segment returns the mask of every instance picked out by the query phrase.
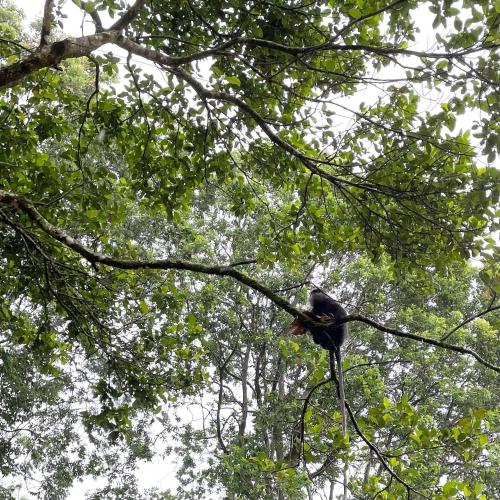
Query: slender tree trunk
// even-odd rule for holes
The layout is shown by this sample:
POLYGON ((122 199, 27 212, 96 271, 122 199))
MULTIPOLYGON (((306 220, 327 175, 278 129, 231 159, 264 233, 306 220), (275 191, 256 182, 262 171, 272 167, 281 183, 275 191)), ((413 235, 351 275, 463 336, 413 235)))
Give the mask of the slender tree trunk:
POLYGON ((250 344, 247 344, 242 365, 241 374, 242 400, 242 408, 238 434, 240 446, 244 447, 244 442, 245 432, 248 414, 248 373, 249 363, 251 348, 250 344))
POLYGON ((364 475, 363 484, 367 484, 369 480, 372 465, 373 457, 373 450, 370 449, 368 457, 367 464, 365 468, 364 475))

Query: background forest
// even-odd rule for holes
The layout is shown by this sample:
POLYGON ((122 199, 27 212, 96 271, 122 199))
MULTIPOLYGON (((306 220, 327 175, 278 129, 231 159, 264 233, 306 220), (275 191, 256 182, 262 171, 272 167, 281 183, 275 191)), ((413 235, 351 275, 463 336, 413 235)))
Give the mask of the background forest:
POLYGON ((90 499, 421 499, 500 499, 500 253, 498 245, 500 174, 496 161, 499 145, 499 0, 317 0, 135 0, 45 0, 42 19, 28 24, 18 2, 0 0, 0 498, 64 499, 85 488, 90 499), (349 337, 343 348, 343 369, 348 407, 347 436, 343 436, 336 389, 330 378, 329 355, 307 336, 287 336, 289 325, 307 306, 308 292, 316 285, 329 292, 348 312, 349 337), (157 481, 144 488, 141 477, 153 470, 157 481))

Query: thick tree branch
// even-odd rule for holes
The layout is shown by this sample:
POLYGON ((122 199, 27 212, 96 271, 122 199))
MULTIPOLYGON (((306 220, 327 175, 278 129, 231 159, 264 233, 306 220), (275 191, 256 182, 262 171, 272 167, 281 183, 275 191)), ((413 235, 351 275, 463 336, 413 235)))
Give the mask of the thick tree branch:
POLYGON ((499 48, 500 44, 490 44, 471 47, 454 52, 442 53, 423 52, 393 47, 378 47, 359 44, 336 44, 331 40, 324 43, 310 46, 295 47, 268 40, 248 37, 240 37, 232 38, 216 47, 187 56, 171 57, 143 46, 119 36, 119 32, 125 28, 139 13, 140 9, 144 6, 145 0, 138 0, 109 28, 102 31, 102 24, 97 16, 90 13, 96 25, 96 34, 78 38, 70 38, 48 45, 47 40, 52 20, 53 0, 47 0, 45 7, 44 20, 42 28, 42 35, 39 50, 32 56, 16 63, 3 67, 0 71, 0 88, 12 86, 36 70, 54 65, 65 59, 87 55, 105 43, 115 43, 119 40, 118 45, 135 54, 162 65, 178 67, 180 65, 211 56, 224 54, 227 49, 235 45, 245 45, 250 48, 256 46, 274 50, 296 56, 324 51, 359 51, 387 56, 394 55, 414 56, 430 59, 455 59, 484 50, 499 48), (107 38, 98 38, 104 34, 108 34, 107 38))
POLYGON ((6 88, 11 87, 39 69, 55 66, 65 59, 81 57, 90 55, 95 50, 107 43, 114 43, 120 35, 119 32, 114 31, 112 32, 105 32, 77 38, 69 38, 42 47, 37 51, 28 57, 10 65, 0 68, 0 88, 6 88))
POLYGON ((340 324, 353 321, 358 321, 373 327, 378 330, 398 337, 407 338, 420 342, 474 357, 480 363, 500 374, 500 367, 486 361, 478 354, 470 349, 453 345, 437 340, 405 332, 382 325, 372 320, 359 315, 350 315, 330 324, 315 321, 299 310, 293 307, 290 303, 256 280, 238 271, 231 265, 216 266, 175 259, 137 260, 120 259, 93 251, 45 219, 35 207, 32 202, 22 197, 0 189, 0 203, 9 206, 26 214, 30 219, 34 223, 48 235, 79 254, 93 264, 100 263, 114 268, 134 270, 144 269, 179 270, 185 270, 210 275, 230 277, 261 293, 282 309, 295 317, 300 318, 306 328, 312 331, 317 330, 326 331, 330 328, 334 328, 340 324))
MULTIPOLYGON (((162 66, 175 67, 212 56, 223 51, 238 41, 231 40, 215 48, 186 56, 172 57, 140 45, 122 36, 118 30, 101 30, 96 22, 96 34, 75 38, 69 38, 41 47, 30 56, 10 65, 0 68, 0 88, 6 88, 11 87, 37 70, 56 65, 66 59, 86 56, 106 43, 114 43, 132 53, 145 58, 162 66)), ((26 51, 30 49, 23 47, 26 51)), ((14 44, 16 42, 8 41, 14 44)))
POLYGON ((145 0, 138 0, 108 29, 103 31, 102 24, 97 12, 92 12, 91 16, 96 26, 96 34, 75 38, 68 38, 48 45, 48 39, 53 19, 54 0, 46 0, 44 11, 39 49, 32 55, 13 64, 5 66, 0 69, 0 88, 6 88, 11 87, 39 69, 55 66, 65 59, 87 56, 93 51, 107 43, 115 43, 121 32, 138 14, 140 10, 145 4, 145 0))

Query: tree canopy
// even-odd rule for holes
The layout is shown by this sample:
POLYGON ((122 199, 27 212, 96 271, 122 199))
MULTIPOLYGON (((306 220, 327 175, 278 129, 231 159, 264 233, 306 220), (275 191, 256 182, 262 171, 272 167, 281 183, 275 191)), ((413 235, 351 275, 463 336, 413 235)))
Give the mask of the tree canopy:
POLYGON ((499 45, 500 2, 491 0, 300 1, 98 0, 45 0, 43 18, 27 28, 21 11, 8 0, 0 0, 0 376, 0 471, 7 478, 0 491, 7 499, 25 479, 33 496, 63 499, 77 479, 103 476, 107 483, 90 498, 333 498, 341 494, 342 470, 347 468, 349 498, 500 498, 499 328, 500 254, 496 238, 500 215, 500 170, 494 166, 500 146, 499 45), (351 333, 344 355, 349 434, 343 435, 327 354, 307 339, 283 335, 294 317, 303 317, 309 286, 321 286, 346 306, 351 333), (142 491, 135 475, 137 464, 162 454, 178 459, 177 487, 142 491), (67 34, 74 18, 79 20, 78 32, 67 34))

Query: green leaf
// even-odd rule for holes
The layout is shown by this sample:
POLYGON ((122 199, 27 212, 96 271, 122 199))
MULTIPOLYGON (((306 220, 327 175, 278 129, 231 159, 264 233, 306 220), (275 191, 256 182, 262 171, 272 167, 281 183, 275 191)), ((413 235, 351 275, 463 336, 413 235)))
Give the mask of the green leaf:
POLYGON ((239 87, 241 83, 239 78, 236 76, 225 76, 226 81, 233 85, 237 86, 239 87))
POLYGON ((99 211, 95 209, 90 209, 85 212, 86 217, 87 217, 90 219, 95 219, 99 215, 99 211))
POLYGON ((92 13, 94 10, 95 12, 95 3, 91 1, 87 0, 83 7, 84 7, 84 10, 88 13, 92 13))
POLYGON ((349 8, 348 12, 351 17, 355 19, 361 17, 361 13, 359 9, 355 7, 354 7, 350 9, 349 8))
POLYGON ((489 440, 487 435, 485 434, 483 434, 479 436, 479 440, 478 440, 481 447, 483 447, 487 444, 489 440))
POLYGON ((457 494, 458 493, 457 482, 455 481, 448 481, 443 487, 443 493, 448 496, 453 496, 457 494))

